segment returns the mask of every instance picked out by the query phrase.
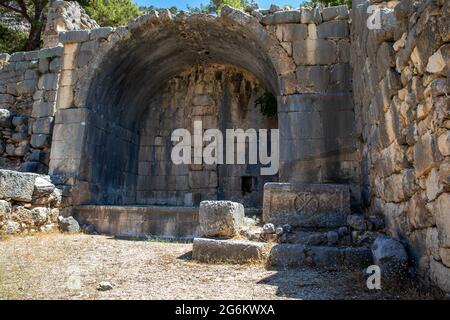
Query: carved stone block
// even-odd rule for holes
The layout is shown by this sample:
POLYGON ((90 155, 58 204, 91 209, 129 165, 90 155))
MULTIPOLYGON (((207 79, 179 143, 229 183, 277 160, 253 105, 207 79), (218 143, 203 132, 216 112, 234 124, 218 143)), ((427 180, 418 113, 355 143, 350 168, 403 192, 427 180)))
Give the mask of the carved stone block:
POLYGON ((315 228, 330 228, 342 226, 346 224, 346 219, 350 212, 350 196, 349 187, 344 185, 318 184, 284 183, 267 183, 264 188, 263 219, 265 223, 272 223, 276 225, 289 224, 294 227, 315 228))

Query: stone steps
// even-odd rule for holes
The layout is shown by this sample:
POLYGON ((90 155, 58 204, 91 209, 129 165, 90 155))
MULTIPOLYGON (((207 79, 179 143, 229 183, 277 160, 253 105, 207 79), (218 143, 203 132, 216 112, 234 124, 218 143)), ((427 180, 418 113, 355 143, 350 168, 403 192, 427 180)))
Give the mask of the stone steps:
POLYGON ((265 243, 245 240, 223 240, 204 238, 195 238, 193 242, 193 249, 192 253, 193 259, 201 262, 208 263, 222 262, 240 264, 256 262, 260 262, 266 259, 264 252, 265 243))
POLYGON ((268 265, 276 267, 315 267, 334 270, 338 269, 355 270, 361 270, 371 265, 373 260, 372 252, 369 248, 363 247, 342 247, 320 246, 308 246, 301 244, 279 244, 272 247, 268 260, 268 265))
POLYGON ((290 233, 285 234, 282 242, 288 244, 300 244, 314 246, 320 245, 337 246, 351 246, 352 242, 351 237, 348 233, 348 230, 345 234, 336 230, 317 231, 309 230, 295 230, 290 233))
POLYGON ((205 263, 227 263, 240 264, 260 262, 261 263, 266 262, 268 266, 285 268, 292 267, 313 267, 322 268, 328 270, 361 270, 371 265, 373 259, 371 249, 364 247, 353 247, 347 246, 343 247, 325 246, 309 246, 301 244, 273 244, 244 240, 229 239, 225 240, 201 238, 195 238, 193 244, 193 259, 205 263))

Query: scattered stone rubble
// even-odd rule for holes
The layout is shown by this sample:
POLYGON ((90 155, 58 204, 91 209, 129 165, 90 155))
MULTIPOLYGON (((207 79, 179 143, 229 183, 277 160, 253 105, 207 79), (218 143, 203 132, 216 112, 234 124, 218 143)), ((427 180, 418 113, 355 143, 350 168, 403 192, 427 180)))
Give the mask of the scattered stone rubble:
POLYGON ((61 198, 61 192, 51 181, 49 176, 5 170, 0 170, 0 234, 20 234, 32 233, 40 231, 53 231, 58 229, 58 218, 60 214, 61 198))
POLYGON ((208 201, 201 204, 200 208, 201 214, 200 224, 204 224, 213 219, 213 226, 228 226, 232 232, 224 233, 211 232, 213 238, 220 235, 221 239, 195 238, 193 245, 193 258, 199 261, 209 263, 219 262, 238 263, 247 263, 267 261, 269 265, 279 267, 295 267, 304 266, 317 267, 334 270, 339 269, 348 269, 362 271, 374 263, 378 265, 386 275, 386 284, 395 283, 408 276, 409 259, 403 244, 389 237, 384 234, 384 219, 379 216, 371 216, 366 218, 362 215, 358 214, 347 215, 347 225, 334 229, 312 228, 308 221, 304 227, 297 224, 295 228, 288 224, 280 225, 269 223, 258 225, 244 225, 244 219, 231 219, 233 211, 229 208, 237 208, 238 204, 219 201, 208 201), (217 215, 217 208, 228 208, 217 215), (229 221, 235 222, 230 225, 229 221))

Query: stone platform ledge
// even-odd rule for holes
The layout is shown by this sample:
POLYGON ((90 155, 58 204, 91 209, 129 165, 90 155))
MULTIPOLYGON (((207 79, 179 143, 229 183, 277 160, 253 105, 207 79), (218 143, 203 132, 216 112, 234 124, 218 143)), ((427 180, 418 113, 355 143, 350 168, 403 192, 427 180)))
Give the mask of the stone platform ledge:
POLYGON ((75 207, 73 211, 73 216, 82 224, 91 224, 95 226, 97 232, 104 234, 125 237, 141 238, 152 236, 164 238, 191 239, 199 235, 198 211, 197 207, 154 206, 120 206, 98 205, 85 205, 75 207))
POLYGON ((365 247, 342 247, 320 246, 306 246, 302 244, 280 244, 272 247, 269 258, 269 265, 277 267, 316 267, 335 270, 337 269, 356 270, 361 270, 373 264, 373 258, 371 250, 365 247))
POLYGON ((283 183, 267 183, 264 187, 263 220, 266 223, 272 223, 276 225, 289 224, 294 227, 307 228, 335 228, 346 225, 347 216, 351 213, 350 204, 350 190, 348 185, 326 184, 283 183))
POLYGON ((198 261, 207 263, 222 262, 240 264, 265 261, 264 249, 267 244, 261 242, 257 242, 242 240, 221 240, 201 238, 195 238, 193 244, 193 259, 198 261))

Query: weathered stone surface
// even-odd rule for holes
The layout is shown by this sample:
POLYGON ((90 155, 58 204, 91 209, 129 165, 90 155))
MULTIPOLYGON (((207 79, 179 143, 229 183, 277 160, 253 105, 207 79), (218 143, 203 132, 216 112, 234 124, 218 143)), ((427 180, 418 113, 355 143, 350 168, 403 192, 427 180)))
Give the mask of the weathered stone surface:
POLYGON ((347 218, 347 222, 350 227, 355 230, 364 231, 367 229, 366 221, 362 215, 349 215, 347 218))
POLYGON ((229 201, 203 201, 200 203, 199 216, 200 229, 203 236, 210 237, 232 237, 237 234, 238 229, 244 217, 244 208, 242 204, 229 201))
POLYGON ((0 200, 0 221, 1 221, 5 220, 8 215, 10 214, 11 210, 11 205, 8 201, 4 200, 0 200))
POLYGON ((85 30, 76 30, 74 31, 70 31, 64 32, 59 34, 59 40, 63 43, 68 43, 81 42, 88 41, 90 36, 90 35, 89 31, 85 30))
POLYGON ((306 26, 307 25, 297 24, 283 24, 285 25, 281 25, 277 26, 277 36, 280 41, 287 42, 293 42, 293 41, 306 39, 308 35, 308 30, 306 26))
POLYGON ((306 255, 306 246, 299 244, 279 244, 281 245, 276 245, 272 247, 269 257, 269 261, 270 265, 274 266, 285 267, 294 267, 303 266, 307 264, 306 255))
POLYGON ((307 40, 295 41, 293 43, 293 56, 294 60, 297 65, 317 65, 332 64, 336 62, 336 54, 337 50, 336 46, 334 42, 330 40, 320 39, 315 40, 305 39, 307 40))
POLYGON ((72 233, 76 233, 80 231, 80 227, 78 222, 71 216, 65 218, 60 216, 59 219, 59 225, 62 232, 72 233))
POLYGON ((374 162, 375 169, 378 175, 382 177, 386 177, 393 174, 393 173, 397 173, 408 166, 408 161, 406 155, 406 147, 400 145, 394 142, 389 147, 382 150, 377 157, 374 162))
POLYGON ((114 29, 111 27, 101 27, 99 28, 93 29, 90 34, 90 38, 91 40, 100 39, 107 39, 109 35, 113 32, 114 29))
POLYGON ((11 127, 12 121, 12 113, 8 110, 4 109, 0 109, 0 127, 8 128, 11 127))
POLYGON ((450 267, 450 249, 448 248, 440 248, 439 253, 441 259, 443 264, 447 267, 450 267))
POLYGON ((31 137, 31 145, 36 148, 43 148, 49 145, 50 141, 49 140, 50 136, 47 134, 33 134, 31 137))
POLYGON ((446 130, 445 133, 441 134, 438 138, 438 148, 441 154, 445 156, 449 156, 450 154, 450 130, 446 130))
POLYGON ((416 176, 419 177, 428 172, 434 167, 437 166, 439 159, 440 161, 441 156, 439 152, 435 135, 428 133, 424 134, 416 144, 414 150, 415 168, 416 176))
POLYGON ((426 237, 426 241, 427 253, 431 256, 436 260, 440 260, 439 240, 439 234, 437 228, 433 227, 434 228, 428 228, 427 230, 426 237))
POLYGON ((323 21, 327 21, 337 19, 335 20, 348 19, 349 15, 349 11, 347 5, 339 5, 341 6, 336 6, 328 7, 324 8, 322 12, 323 21))
POLYGON ((222 262, 245 263, 260 261, 263 257, 263 243, 238 240, 219 240, 199 238, 195 238, 193 244, 193 259, 202 262, 222 262))
POLYGON ((28 173, 21 173, 13 171, 7 170, 0 170, 0 198, 5 199, 9 198, 18 201, 23 201, 27 202, 31 201, 34 189, 35 182, 37 175, 28 173))
POLYGON ((331 231, 327 232, 327 240, 329 245, 335 245, 337 244, 339 240, 339 236, 338 232, 334 231, 331 231))
POLYGON ((263 228, 262 232, 266 234, 275 234, 275 227, 272 223, 268 223, 263 226, 263 228))
POLYGON ((51 194, 55 189, 55 185, 50 182, 50 180, 45 179, 41 177, 37 177, 35 180, 33 196, 38 197, 40 197, 51 194))
POLYGON ((427 66, 426 67, 426 71, 430 73, 443 73, 444 70, 450 58, 450 45, 447 45, 443 46, 431 56, 428 60, 427 66))
POLYGON ((103 281, 101 282, 100 282, 97 288, 98 291, 108 291, 113 289, 113 285, 109 282, 107 281, 103 281))
POLYGON ((5 230, 6 234, 15 234, 20 232, 20 224, 18 222, 12 221, 8 221, 6 225, 6 226, 5 230))
POLYGON ((270 14, 263 17, 261 22, 266 25, 279 24, 295 23, 299 23, 301 20, 301 12, 297 10, 292 10, 288 11, 281 11, 270 14))
POLYGON ((442 191, 443 193, 443 186, 440 180, 439 174, 437 170, 438 169, 433 168, 429 174, 426 180, 426 193, 428 200, 429 201, 433 201, 442 191))
POLYGON ((431 258, 430 263, 430 276, 433 282, 439 287, 446 292, 450 292, 450 268, 445 267, 444 265, 439 262, 438 262, 431 258))
POLYGON ((52 130, 53 121, 53 117, 45 117, 43 118, 38 118, 33 124, 33 133, 36 134, 50 134, 52 130))
POLYGON ((45 224, 47 222, 49 213, 50 213, 50 209, 46 207, 36 207, 31 210, 31 215, 33 222, 34 226, 41 226, 45 224))
POLYGON ((444 193, 437 198, 433 204, 431 208, 435 217, 436 221, 436 225, 439 232, 439 237, 441 245, 445 247, 450 247, 450 215, 448 214, 450 206, 450 193, 444 193))
POLYGON ((317 33, 319 38, 324 39, 340 38, 344 38, 348 37, 349 33, 349 26, 347 21, 343 20, 338 20, 340 21, 331 21, 325 22, 317 26, 317 33))
POLYGON ((311 266, 328 269, 342 269, 359 270, 369 266, 372 262, 372 254, 370 249, 361 247, 361 248, 346 247, 342 248, 323 246, 306 246, 302 244, 280 244, 272 247, 269 258, 269 264, 273 266, 287 267, 311 266))
POLYGON ((406 211, 408 218, 408 220, 412 227, 416 229, 419 229, 432 226, 436 223, 433 215, 427 207, 426 205, 427 201, 425 196, 422 192, 417 192, 408 202, 406 207, 406 211))
POLYGON ((277 225, 288 224, 294 227, 339 227, 346 224, 347 215, 350 213, 350 199, 348 186, 340 185, 312 185, 296 183, 269 183, 265 185, 264 192, 263 217, 264 222, 277 225))
POLYGON ((403 245, 398 240, 385 236, 379 236, 372 245, 372 251, 375 265, 377 265, 381 268, 383 283, 390 284, 395 284, 400 279, 404 279, 407 275, 407 271, 409 264, 409 260, 408 255, 403 245))
POLYGON ((313 14, 313 10, 309 8, 301 8, 301 23, 304 24, 310 24, 315 23, 314 20, 313 14))

